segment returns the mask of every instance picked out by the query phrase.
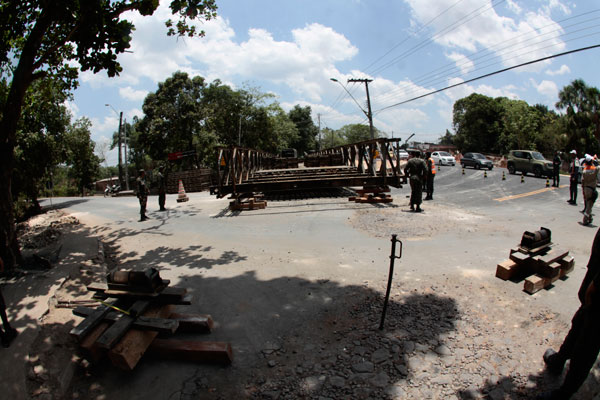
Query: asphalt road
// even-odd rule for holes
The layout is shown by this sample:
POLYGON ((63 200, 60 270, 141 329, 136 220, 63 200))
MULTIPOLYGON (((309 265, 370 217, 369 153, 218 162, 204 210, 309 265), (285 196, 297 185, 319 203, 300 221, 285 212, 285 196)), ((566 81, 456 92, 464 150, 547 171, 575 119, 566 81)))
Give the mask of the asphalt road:
MULTIPOLYGON (((343 196, 269 202, 267 209, 241 212, 228 211, 228 199, 217 199, 206 193, 188 193, 190 202, 176 203, 176 195, 167 196, 167 212, 158 212, 157 196, 148 199, 149 221, 139 222, 137 198, 131 197, 107 198, 102 197, 51 199, 53 205, 75 215, 83 223, 91 227, 117 255, 116 260, 120 268, 159 268, 162 276, 176 285, 188 287, 194 296, 194 304, 185 311, 211 314, 218 325, 209 339, 229 341, 235 346, 236 368, 252 367, 256 354, 283 335, 302 330, 307 320, 338 300, 342 289, 381 291, 387 280, 391 233, 398 233, 403 243, 402 259, 396 262, 395 281, 430 280, 433 286, 441 276, 459 276, 474 282, 481 281, 501 287, 506 296, 517 302, 552 309, 567 323, 578 305, 576 293, 584 273, 597 226, 581 226, 581 193, 577 207, 568 204, 568 177, 561 176, 561 188, 546 187, 546 180, 526 175, 525 182, 499 168, 487 172, 470 169, 442 166, 438 172, 435 183, 434 201, 423 203, 424 214, 407 212, 410 188, 392 189, 393 203, 389 205, 355 204, 343 196), (541 227, 551 229, 553 244, 570 251, 576 261, 575 269, 566 280, 557 282, 551 289, 529 295, 522 291, 522 283, 504 282, 494 277, 496 264, 508 258, 510 248, 518 244, 524 231, 533 231, 541 227)), ((144 385, 154 378, 168 383, 152 389, 154 398, 166 398, 180 387, 185 376, 189 374, 185 366, 176 366, 164 371, 159 363, 141 365, 142 372, 126 379, 115 372, 108 372, 101 379, 114 382, 119 391, 109 392, 109 398, 144 398, 144 385)))

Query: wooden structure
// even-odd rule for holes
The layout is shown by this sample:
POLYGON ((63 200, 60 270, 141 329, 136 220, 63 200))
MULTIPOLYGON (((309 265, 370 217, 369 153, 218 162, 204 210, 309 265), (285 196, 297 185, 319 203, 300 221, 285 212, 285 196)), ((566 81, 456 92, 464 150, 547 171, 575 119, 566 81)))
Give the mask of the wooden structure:
POLYGON ((169 172, 166 179, 166 190, 168 194, 175 194, 179 192, 179 180, 183 183, 187 192, 199 192, 209 190, 212 183, 211 177, 212 173, 211 169, 202 168, 198 169, 176 172, 169 172))
POLYGON ((145 352, 158 355, 168 355, 182 360, 228 364, 232 363, 232 351, 230 343, 195 341, 180 341, 174 335, 179 332, 209 333, 213 327, 212 318, 208 315, 197 315, 174 313, 174 305, 190 305, 191 299, 184 288, 168 287, 169 281, 160 279, 156 270, 151 269, 144 271, 118 271, 107 276, 108 284, 90 284, 88 290, 95 292, 94 297, 102 304, 95 308, 81 306, 74 309, 72 313, 85 318, 69 333, 79 341, 81 347, 94 362, 107 356, 115 366, 125 370, 133 370, 145 352), (159 334, 169 337, 157 339, 159 334))
POLYGON ((524 291, 530 294, 535 293, 540 290, 549 287, 559 279, 564 277, 574 269, 574 258, 569 255, 569 251, 557 248, 555 248, 550 240, 550 233, 545 227, 535 233, 537 240, 532 240, 533 234, 530 232, 525 232, 521 244, 515 248, 510 250, 509 259, 497 264, 496 275, 499 279, 518 281, 524 278, 524 291), (526 242, 529 246, 524 245, 526 242))
MULTIPOLYGON (((345 187, 362 187, 366 191, 378 188, 380 192, 391 186, 400 188, 407 181, 400 168, 399 145, 400 139, 374 139, 371 140, 324 150, 311 157, 319 160, 326 159, 340 165, 330 166, 320 166, 310 167, 279 169, 268 169, 270 155, 259 151, 234 147, 218 148, 217 163, 219 172, 218 184, 210 187, 211 193, 220 198, 231 194, 233 198, 251 198, 261 193, 270 192, 345 187)), ((234 204, 240 204, 244 201, 238 200, 234 204)))

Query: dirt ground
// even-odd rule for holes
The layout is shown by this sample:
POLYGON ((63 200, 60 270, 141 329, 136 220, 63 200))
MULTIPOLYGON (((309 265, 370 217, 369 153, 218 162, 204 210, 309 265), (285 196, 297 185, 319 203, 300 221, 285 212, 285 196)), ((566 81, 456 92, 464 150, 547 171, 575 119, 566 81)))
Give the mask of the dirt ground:
MULTIPOLYGON (((171 395, 169 399, 223 399, 246 398, 289 399, 305 398, 318 399, 372 398, 377 399, 465 399, 469 398, 526 399, 535 395, 541 387, 553 387, 557 379, 544 373, 541 356, 547 347, 557 348, 569 326, 550 310, 531 307, 531 299, 514 301, 501 286, 444 275, 394 283, 383 331, 379 329, 385 284, 366 282, 363 287, 336 287, 338 295, 335 301, 308 320, 299 320, 276 342, 267 343, 251 364, 241 368, 234 365, 225 370, 191 366, 189 376, 179 391, 171 395)), ((72 267, 51 298, 47 311, 39 321, 40 329, 30 348, 26 370, 27 399, 107 399, 106 388, 95 382, 95 377, 105 365, 95 366, 84 357, 68 334, 77 319, 70 314, 73 303, 90 301, 90 295, 84 288, 90 281, 101 279, 114 264, 114 250, 105 248, 97 256, 72 267)), ((449 232, 498 232, 500 228, 484 216, 444 206, 424 204, 425 214, 401 213, 395 208, 357 209, 349 222, 353 227, 376 237, 388 237, 393 233, 416 240, 449 232)), ((60 250, 65 236, 81 229, 76 218, 52 210, 19 226, 21 242, 27 256, 33 259, 29 273, 43 276, 44 270, 60 265, 60 250)), ((591 399, 600 397, 600 371, 597 364, 576 399, 591 399)), ((326 279, 313 283, 314 290, 324 290, 337 284, 326 279)))

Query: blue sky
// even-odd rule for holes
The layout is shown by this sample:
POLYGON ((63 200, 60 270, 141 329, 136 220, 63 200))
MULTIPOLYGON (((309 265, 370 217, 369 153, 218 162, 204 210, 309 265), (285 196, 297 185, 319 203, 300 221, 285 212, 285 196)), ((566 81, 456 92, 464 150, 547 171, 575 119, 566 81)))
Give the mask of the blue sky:
MULTIPOLYGON (((336 77, 350 92, 366 111, 366 97, 364 84, 346 84, 349 78, 372 79, 369 88, 375 126, 389 136, 405 138, 415 132, 414 141, 436 141, 448 129, 452 130, 452 108, 455 101, 474 92, 494 97, 504 96, 554 108, 560 89, 575 79, 582 79, 590 86, 600 87, 598 68, 600 48, 584 51, 509 71, 395 107, 390 106, 429 92, 501 69, 555 54, 600 43, 600 4, 595 1, 537 0, 217 0, 219 18, 199 25, 206 31, 206 38, 180 39, 166 36, 163 22, 169 18, 168 1, 163 0, 154 16, 143 18, 133 13, 127 16, 136 26, 130 51, 118 57, 124 69, 118 78, 86 72, 80 75, 80 84, 70 105, 75 118, 87 116, 93 122, 92 137, 100 149, 118 127, 118 110, 129 121, 136 115, 141 117, 144 96, 157 89, 157 85, 179 70, 202 76, 210 82, 217 78, 235 88, 249 86, 277 95, 276 99, 286 111, 298 104, 311 107, 315 124, 320 113, 321 127, 337 128, 350 123, 368 123, 363 112, 338 83, 329 80, 336 77)), ((116 165, 116 150, 107 154, 108 165, 116 165)))

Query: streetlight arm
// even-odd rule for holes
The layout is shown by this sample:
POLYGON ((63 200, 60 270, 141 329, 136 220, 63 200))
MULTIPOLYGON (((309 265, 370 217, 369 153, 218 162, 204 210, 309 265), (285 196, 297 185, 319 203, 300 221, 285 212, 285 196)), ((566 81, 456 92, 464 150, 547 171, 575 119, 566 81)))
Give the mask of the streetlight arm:
POLYGON ((338 83, 346 92, 353 100, 362 112, 369 118, 370 118, 370 116, 368 112, 363 109, 357 101, 352 95, 341 82, 334 78, 330 78, 330 80, 338 83))

